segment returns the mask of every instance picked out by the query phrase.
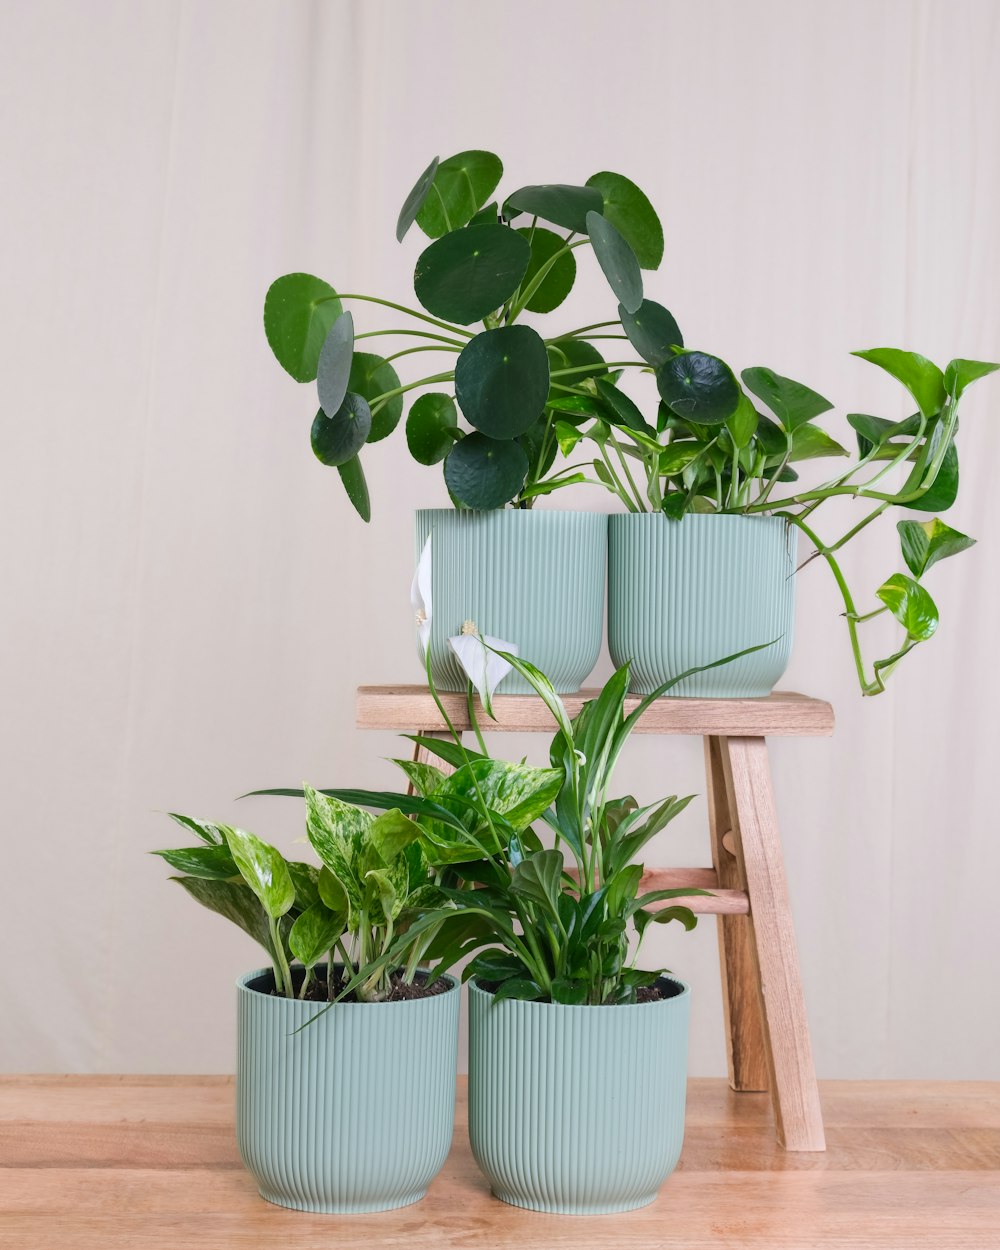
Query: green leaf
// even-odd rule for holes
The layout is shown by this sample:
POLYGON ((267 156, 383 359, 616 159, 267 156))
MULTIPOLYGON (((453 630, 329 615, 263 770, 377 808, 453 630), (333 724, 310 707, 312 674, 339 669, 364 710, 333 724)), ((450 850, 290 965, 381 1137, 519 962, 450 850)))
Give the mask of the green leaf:
POLYGON ((224 827, 225 839, 237 868, 247 884, 261 902, 270 917, 277 919, 290 909, 295 900, 295 889, 285 861, 280 852, 251 833, 232 827, 224 827))
POLYGON ((544 409, 549 389, 549 366, 544 343, 537 333, 528 326, 513 325, 478 333, 466 346, 458 358, 455 370, 456 397, 465 417, 474 428, 494 439, 512 439, 525 432, 534 424, 544 409))
POLYGON ((740 449, 747 447, 756 432, 759 421, 759 415, 746 394, 741 389, 739 399, 739 404, 735 411, 726 421, 726 425, 736 447, 740 449))
POLYGON ((530 469, 530 475, 535 481, 546 474, 554 462, 557 452, 556 442, 549 435, 549 423, 547 418, 543 416, 538 419, 525 433, 519 436, 518 441, 528 457, 530 469))
POLYGON ((372 423, 371 411, 366 401, 359 395, 348 392, 339 409, 330 417, 322 407, 314 418, 310 435, 312 449, 317 459, 325 465, 339 467, 355 459, 368 436, 372 423))
POLYGON ((349 916, 350 905, 347 891, 336 875, 324 864, 319 873, 317 881, 317 887, 319 898, 328 909, 336 913, 343 913, 349 916))
POLYGON ((795 461, 834 456, 845 456, 849 454, 845 448, 830 436, 820 427, 809 422, 795 427, 792 433, 792 449, 789 460, 795 461))
POLYGON ((469 150, 457 154, 440 163, 434 174, 430 191, 416 215, 417 224, 433 240, 466 225, 489 199, 498 184, 503 172, 502 162, 494 153, 478 150, 469 150))
POLYGON ((610 916, 617 916, 623 913, 628 903, 636 898, 643 871, 642 865, 637 864, 630 864, 617 871, 610 879, 607 890, 607 911, 610 916))
MULTIPOLYGON (((525 306, 530 312, 545 313, 552 311, 564 301, 573 287, 576 274, 576 262, 573 253, 567 250, 553 264, 525 306)), ((542 267, 566 247, 562 236, 541 227, 520 227, 516 232, 529 241, 531 252, 529 265, 520 285, 526 290, 536 277, 542 267)))
POLYGON ((587 180, 587 186, 597 188, 603 196, 603 216, 613 224, 629 244, 642 268, 656 270, 662 261, 664 246, 664 238, 661 223, 650 201, 637 185, 622 175, 606 171, 595 174, 587 180))
POLYGON ((595 382, 596 389, 610 411, 611 418, 615 424, 622 425, 633 431, 642 433, 653 439, 655 433, 645 420, 640 410, 631 398, 618 388, 603 378, 597 378, 595 382))
POLYGON ((919 354, 895 348, 876 348, 851 353, 856 356, 877 365, 899 381, 910 391, 924 416, 929 417, 936 415, 941 409, 947 396, 944 377, 937 365, 919 354))
POLYGON ((833 407, 832 403, 803 384, 782 376, 767 368, 755 367, 743 370, 741 377, 747 388, 770 408, 786 431, 791 431, 833 407))
POLYGON ((957 399, 960 398, 965 388, 975 381, 1000 369, 1000 364, 958 358, 951 361, 946 368, 944 376, 944 384, 947 391, 957 399))
POLYGON ((346 911, 335 912, 326 907, 323 902, 316 902, 296 918, 289 932, 288 943, 292 954, 307 968, 311 968, 330 950, 345 931, 347 919, 346 911))
MULTIPOLYGON (((310 842, 323 863, 338 881, 347 897, 352 918, 361 911, 364 903, 361 862, 363 852, 374 818, 367 812, 352 804, 319 792, 307 786, 305 790, 307 813, 307 833, 310 842)), ((319 883, 320 896, 329 906, 329 900, 324 891, 322 872, 319 883)))
POLYGON ((580 428, 562 420, 556 420, 554 428, 560 451, 563 455, 568 457, 576 446, 585 436, 580 428))
POLYGON ((344 402, 347 394, 353 358, 354 330, 352 314, 348 312, 337 318, 330 328, 319 356, 316 379, 320 407, 328 414, 335 414, 344 402))
POLYGON ((584 1004, 588 996, 588 983, 583 980, 560 977, 553 980, 551 986, 551 998, 554 1003, 571 1006, 584 1004))
MULTIPOLYGON (((850 413, 847 417, 847 421, 857 434, 860 456, 866 456, 874 448, 880 448, 896 436, 912 436, 919 431, 921 418, 919 414, 896 422, 866 414, 850 413)), ((893 456, 900 448, 896 447, 892 452, 893 456)))
POLYGON ((446 775, 441 769, 431 764, 408 759, 394 759, 393 762, 405 773, 410 783, 417 794, 428 795, 434 792, 443 781, 446 775))
POLYGON ((633 346, 641 357, 654 367, 658 367, 673 357, 675 348, 683 348, 683 337, 674 317, 667 309, 654 301, 645 299, 633 313, 620 304, 618 311, 622 327, 633 346))
POLYGON ((897 524, 904 561, 917 579, 938 561, 961 552, 975 545, 975 540, 950 527, 938 518, 928 521, 901 520, 897 524))
POLYGON ((366 523, 370 521, 371 517, 370 499, 365 476, 359 456, 356 455, 343 463, 336 466, 343 485, 350 501, 362 519, 366 523))
POLYGON ((463 973, 463 981, 473 976, 488 982, 500 982, 515 977, 524 977, 525 968, 521 960, 515 955, 495 949, 490 949, 477 954, 463 973))
POLYGON ((639 910, 633 915, 633 921, 640 936, 644 933, 645 929, 649 923, 665 924, 674 921, 680 922, 686 931, 692 931, 696 926, 698 920, 690 908, 682 906, 673 906, 654 912, 639 910))
POLYGON ((310 382, 316 378, 320 353, 331 327, 344 311, 334 288, 320 278, 304 273, 292 273, 279 278, 267 290, 264 307, 264 327, 267 340, 278 362, 297 382, 310 382))
POLYGON ((172 867, 184 873, 204 879, 226 879, 238 876, 238 870, 227 848, 223 846, 208 845, 200 847, 182 848, 174 850, 157 850, 150 853, 161 857, 172 867))
POLYGON ((471 759, 486 758, 479 753, 449 739, 441 739, 416 734, 414 735, 402 735, 429 753, 443 760, 454 769, 460 767, 471 759))
POLYGON ((946 451, 936 477, 930 488, 918 499, 900 506, 923 512, 942 512, 951 507, 957 497, 959 486, 959 466, 957 450, 953 442, 946 451))
POLYGON ((287 861, 287 867, 295 889, 295 908, 300 911, 305 910, 319 900, 318 885, 319 869, 311 864, 299 861, 287 861))
POLYGON ((414 275, 414 289, 420 304, 435 316, 464 325, 484 318, 501 307, 520 285, 531 258, 531 249, 525 239, 509 227, 500 225, 481 225, 454 230, 430 245, 418 259, 414 275))
POLYGON ((512 978, 501 983, 494 996, 494 1005, 506 999, 512 999, 526 1001, 536 1001, 544 997, 544 993, 535 981, 527 978, 512 978))
POLYGON ((445 777, 433 795, 442 800, 455 796, 468 800, 480 811, 484 805, 491 812, 502 816, 518 834, 544 813, 559 793, 563 777, 559 771, 499 760, 481 758, 464 765, 445 777))
POLYGON ((502 216, 509 221, 519 213, 526 213, 573 232, 583 234, 587 233, 587 213, 594 212, 600 214, 603 210, 603 197, 600 191, 594 188, 560 184, 545 184, 524 187, 510 195, 503 204, 502 216))
POLYGON ((478 211, 469 221, 468 225, 473 226, 483 224, 499 224, 499 205, 495 199, 478 211))
POLYGON ((394 808, 378 816, 371 825, 368 836, 371 844, 384 863, 390 864, 418 837, 420 830, 418 825, 398 809, 394 808))
POLYGON ((445 481, 452 496, 469 508, 483 511, 501 507, 517 495, 527 476, 529 465, 526 453, 516 441, 499 441, 480 433, 473 433, 463 438, 453 446, 445 461, 444 469, 445 481))
POLYGON ((242 882, 214 880, 187 876, 170 878, 183 886, 189 895, 204 906, 234 923, 263 947, 271 958, 274 954, 270 938, 267 915, 257 898, 247 885, 242 882))
POLYGON ((633 313, 639 309, 643 301, 643 288, 641 270, 635 254, 623 236, 610 221, 598 212, 589 212, 586 217, 586 223, 595 255, 616 297, 626 312, 633 313))
POLYGON ((665 476, 674 476, 680 473, 695 459, 704 451, 704 446, 699 443, 685 440, 669 444, 659 453, 659 472, 665 476))
POLYGON ((400 211, 397 222, 396 233, 397 241, 401 242, 423 206, 431 189, 439 163, 439 158, 435 157, 419 178, 407 196, 400 211))
POLYGON ((212 846, 221 846, 224 841, 220 825, 177 813, 169 812, 169 817, 179 825, 194 833, 206 844, 212 846))
POLYGON ((561 880, 564 863, 562 853, 554 849, 544 849, 524 859, 517 865, 512 874, 510 887, 512 891, 544 906, 554 918, 558 916, 558 902, 561 891, 561 880))
POLYGON ((692 350, 673 357, 657 369, 657 382, 659 393, 664 402, 678 415, 705 425, 720 425, 737 410, 740 400, 740 389, 728 365, 716 357, 692 350))
POLYGON ((406 435, 408 448, 412 457, 420 464, 432 465, 443 460, 450 450, 459 434, 456 405, 450 395, 438 392, 431 392, 421 395, 412 405, 406 421, 406 435))
POLYGON ((936 630, 939 621, 936 605, 927 591, 917 582, 903 574, 894 574, 883 583, 876 592, 877 596, 888 608, 905 629, 908 636, 916 641, 928 640, 936 630))
MULTIPOLYGON (((400 387, 400 379, 392 365, 380 356, 370 353, 356 352, 353 357, 348 384, 348 391, 362 396, 370 405, 383 394, 400 387)), ((377 442, 391 434, 398 424, 403 408, 403 395, 396 395, 381 405, 378 413, 374 415, 367 439, 369 443, 377 442)))

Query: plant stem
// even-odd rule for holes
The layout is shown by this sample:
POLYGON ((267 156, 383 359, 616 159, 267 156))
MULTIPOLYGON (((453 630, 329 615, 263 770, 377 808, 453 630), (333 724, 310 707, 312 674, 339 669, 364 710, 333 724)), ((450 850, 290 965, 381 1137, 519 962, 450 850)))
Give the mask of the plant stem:
POLYGON ((637 504, 637 509, 640 513, 646 511, 645 503, 641 496, 637 486, 633 478, 621 449, 616 439, 612 436, 610 441, 615 450, 621 465, 622 469, 632 491, 637 504))
POLYGON ((603 322, 590 324, 572 331, 561 334, 556 338, 545 340, 548 343, 554 343, 561 339, 582 337, 586 332, 605 328, 620 325, 619 320, 612 320, 603 322))
POLYGON ((359 293, 348 293, 326 298, 336 298, 340 300, 359 300, 372 303, 391 308, 445 330, 454 335, 461 335, 470 339, 476 336, 473 332, 432 317, 419 311, 391 301, 359 293))
POLYGON ((355 335, 355 342, 371 337, 390 336, 414 336, 449 344, 460 349, 465 346, 460 341, 440 335, 433 334, 423 330, 393 329, 379 330, 368 331, 355 335))
POLYGON ((474 706, 474 692, 471 680, 467 685, 466 695, 469 720, 473 728, 480 750, 483 755, 488 755, 488 751, 479 725, 474 706))
POLYGON ((384 405, 386 401, 396 396, 407 392, 418 387, 437 382, 454 380, 454 370, 445 373, 429 376, 405 385, 400 386, 373 398, 370 402, 371 409, 373 417, 384 405))
POLYGON ((602 443, 597 443, 599 453, 610 477, 614 485, 613 488, 631 513, 643 510, 636 507, 614 469, 602 443))
POLYGON ((452 346, 439 343, 434 343, 401 350, 384 358, 386 364, 407 355, 423 352, 432 351, 438 352, 451 351, 460 352, 463 348, 459 345, 452 346))
POLYGON ((275 963, 276 972, 280 973, 282 985, 277 985, 278 977, 276 976, 276 990, 288 997, 293 997, 293 986, 288 963, 284 951, 284 946, 280 935, 278 919, 268 916, 268 922, 275 963))
POLYGON ((530 301, 532 297, 558 261, 573 250, 590 242, 589 238, 583 238, 574 243, 567 243, 550 257, 542 266, 520 296, 512 303, 508 323, 513 323, 530 301))

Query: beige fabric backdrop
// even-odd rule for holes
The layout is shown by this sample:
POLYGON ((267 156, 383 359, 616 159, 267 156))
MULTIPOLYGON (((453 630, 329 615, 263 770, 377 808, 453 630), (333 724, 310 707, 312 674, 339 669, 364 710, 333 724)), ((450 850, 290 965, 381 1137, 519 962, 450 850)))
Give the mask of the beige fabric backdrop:
MULTIPOLYGON (((245 824, 289 849, 302 824, 294 803, 232 798, 266 784, 390 784, 393 739, 352 729, 354 684, 416 677, 408 602, 413 508, 446 502, 437 473, 415 469, 397 438, 368 455, 375 519, 367 529, 349 515, 338 481, 309 454, 310 398, 277 369, 263 339, 259 309, 268 281, 288 269, 314 270, 341 287, 407 296, 417 235, 399 252, 392 232, 400 199, 431 156, 483 145, 504 155, 509 186, 619 168, 646 187, 666 219, 667 259, 647 289, 675 311, 689 339, 741 364, 766 363, 835 397, 840 409, 903 415, 902 392, 847 352, 874 344, 908 345, 938 359, 1000 352, 1000 9, 991 1, 710 2, 278 3, 261 0, 3 0, 0 10, 3 473, 2 797, 0 1070, 225 1071, 233 1067, 233 978, 257 959, 248 941, 193 905, 144 852, 174 840, 167 807, 245 824)), ((1000 495, 989 482, 1000 451, 997 385, 971 393, 962 430, 964 493, 952 523, 979 536, 980 547, 931 576, 945 613, 941 635, 913 658, 889 696, 861 702, 833 594, 820 567, 801 579, 797 645, 787 684, 834 700, 840 721, 833 741, 776 741, 773 754, 815 1051, 821 1076, 1000 1077, 996 801, 1000 495)), ((692 1071, 724 1070, 714 927, 657 937, 656 954, 695 983, 692 1071)), ((700 743, 640 741, 621 768, 621 784, 643 797, 702 788, 700 743)), ((655 849, 662 862, 705 861, 702 798, 655 849)), ((846 561, 858 583, 871 589, 898 566, 892 528, 846 561)), ((609 307, 602 281, 583 264, 574 324, 609 307)))

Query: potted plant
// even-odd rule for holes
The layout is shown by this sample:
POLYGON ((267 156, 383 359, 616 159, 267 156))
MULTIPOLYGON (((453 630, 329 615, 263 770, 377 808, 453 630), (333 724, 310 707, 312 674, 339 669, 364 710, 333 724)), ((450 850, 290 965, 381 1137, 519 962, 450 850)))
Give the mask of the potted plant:
MULTIPOLYGON (((621 306, 636 311, 642 303, 642 268, 657 268, 663 252, 662 226, 644 193, 628 179, 612 172, 595 173, 584 185, 527 185, 500 199, 495 193, 504 168, 496 155, 478 149, 431 162, 404 203, 396 230, 401 242, 414 222, 431 241, 415 260, 414 287, 419 309, 365 294, 343 293, 311 274, 289 273, 273 282, 264 301, 264 327, 274 355, 296 382, 316 385, 318 408, 311 427, 312 449, 321 463, 336 467, 355 509, 368 521, 370 504, 361 458, 368 445, 390 436, 400 424, 405 401, 415 395, 404 425, 409 452, 420 465, 440 464, 455 508, 422 510, 417 516, 416 551, 422 567, 414 586, 414 611, 430 646, 434 678, 440 689, 463 690, 466 682, 446 643, 469 617, 492 635, 512 639, 525 657, 546 669, 559 691, 576 691, 597 660, 602 638, 607 521, 603 513, 534 511, 536 499, 588 479, 588 466, 556 466, 560 448, 555 426, 587 419, 591 393, 583 384, 599 385, 615 402, 617 373, 627 362, 605 361, 594 344, 615 321, 544 332, 524 320, 549 315, 562 304, 574 284, 578 249, 591 246, 621 306), (360 300, 391 309, 408 319, 399 328, 356 331, 352 314, 344 308, 360 300), (427 352, 437 358, 433 370, 402 383, 394 366, 423 359, 427 352), (401 342, 399 349, 382 356, 364 349, 382 335, 401 342)), ((528 691, 524 678, 512 671, 504 689, 528 691)), ((609 460, 599 471, 611 481, 623 470, 609 460)))
POLYGON ((411 934, 411 924, 425 906, 441 904, 413 825, 397 809, 379 817, 306 788, 307 832, 322 866, 286 860, 277 849, 246 831, 178 815, 173 818, 200 839, 197 846, 155 852, 183 875, 174 877, 194 899, 240 926, 266 950, 271 966, 247 973, 238 980, 237 1138, 241 1155, 265 1199, 278 1205, 314 1212, 365 1212, 392 1209, 418 1201, 445 1161, 452 1139, 460 987, 452 977, 434 978, 418 967, 434 934, 432 925, 411 934), (391 946, 395 956, 376 970, 357 977, 391 946))

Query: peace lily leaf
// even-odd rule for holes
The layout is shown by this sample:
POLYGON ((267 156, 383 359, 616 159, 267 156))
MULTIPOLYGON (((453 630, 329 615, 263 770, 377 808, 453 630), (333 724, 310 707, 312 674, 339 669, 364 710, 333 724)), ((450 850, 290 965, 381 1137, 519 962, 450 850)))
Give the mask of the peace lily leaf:
POLYGON ((434 175, 430 191, 416 215, 417 224, 433 240, 465 225, 489 199, 498 184, 503 172, 502 162, 494 153, 478 150, 460 152, 440 163, 434 175))
POLYGON ((523 1001, 536 1001, 544 997, 543 992, 537 983, 527 978, 510 978, 501 984, 494 995, 494 1003, 498 1003, 506 999, 511 999, 523 1001))
POLYGON ((939 621, 936 605, 927 591, 917 582, 903 574, 894 574, 882 584, 876 592, 877 596, 889 609, 906 630, 908 636, 916 641, 928 640, 935 631, 939 621))
POLYGON ((219 825, 187 816, 177 813, 169 812, 169 817, 182 827, 194 832, 202 841, 209 845, 221 846, 223 842, 223 836, 219 825))
POLYGON ((647 423, 638 407, 630 397, 605 379, 599 377, 595 382, 598 393, 614 414, 615 421, 634 431, 653 435, 653 431, 647 423))
POLYGON ((634 914, 633 921, 640 936, 644 933, 645 929, 649 923, 665 924, 674 921, 680 922, 686 931, 690 931, 696 927, 697 919, 691 909, 683 906, 673 906, 654 912, 650 912, 643 910, 638 911, 634 914))
POLYGON ((635 254, 623 236, 610 221, 598 212, 587 212, 586 223, 594 252, 614 294, 626 312, 635 313, 643 302, 643 290, 641 270, 635 254))
POLYGON ((526 291, 544 265, 548 264, 559 252, 564 252, 553 264, 525 306, 531 312, 544 313, 552 311, 564 301, 573 287, 576 274, 576 262, 572 251, 563 251, 566 243, 561 236, 549 230, 536 226, 533 230, 529 227, 518 228, 517 233, 526 239, 530 246, 530 261, 522 281, 522 286, 526 291))
POLYGON ((464 980, 471 976, 475 976, 488 982, 499 982, 524 973, 524 965, 516 956, 494 949, 490 949, 478 954, 463 973, 464 980))
POLYGON ((283 857, 274 847, 264 842, 253 834, 236 828, 224 827, 224 835, 232 857, 240 873, 250 888, 258 898, 269 916, 276 919, 285 914, 294 903, 295 889, 283 857))
POLYGON ((330 417, 322 407, 314 419, 311 430, 311 445, 316 458, 325 465, 339 467, 355 459, 368 436, 372 423, 371 411, 366 401, 359 395, 348 392, 339 409, 330 417))
POLYGON ((504 225, 482 225, 454 230, 430 245, 418 259, 414 275, 414 290, 421 304, 434 316, 465 325, 484 318, 502 306, 518 287, 526 273, 531 257, 531 247, 517 232, 504 225))
POLYGON ((329 909, 321 902, 317 902, 297 917, 289 932, 288 942, 292 955, 307 968, 311 968, 330 950, 345 931, 347 919, 346 911, 336 912, 329 909))
POLYGON ((295 901, 294 906, 301 911, 305 910, 319 900, 318 885, 319 869, 313 865, 298 861, 287 861, 287 867, 295 889, 295 901))
MULTIPOLYGON (((376 399, 388 392, 399 388, 400 380, 393 366, 381 357, 370 353, 356 352, 353 357, 348 384, 348 391, 359 395, 371 405, 376 399)), ((373 417, 367 441, 372 444, 386 437, 396 428, 402 413, 403 395, 396 395, 384 403, 373 417)))
POLYGON ((551 986, 551 996, 553 1002, 564 1005, 581 1005, 585 1003, 588 995, 588 984, 584 981, 560 977, 553 980, 551 986))
POLYGON ((173 850, 157 850, 150 853, 161 857, 172 867, 184 873, 204 879, 226 879, 238 876, 238 870, 227 848, 223 846, 207 846, 183 848, 173 850))
POLYGON ((547 810, 558 794, 562 784, 562 773, 558 770, 541 768, 490 759, 479 759, 470 762, 446 777, 434 797, 462 797, 482 803, 492 812, 502 816, 519 833, 526 829, 547 810))
POLYGON ((420 464, 432 465, 443 460, 459 435, 456 404, 448 394, 437 392, 431 392, 420 396, 411 407, 406 423, 406 435, 408 448, 412 457, 420 464))
POLYGON ((594 175, 587 180, 587 186, 597 188, 603 196, 603 216, 613 224, 629 244, 642 268, 656 270, 662 261, 664 246, 663 229, 650 201, 635 183, 622 175, 606 171, 594 175))
POLYGON ((945 371, 944 378, 944 384, 947 391, 957 399, 960 398, 965 388, 973 382, 1000 369, 1000 364, 970 360, 958 358, 950 362, 945 371))
POLYGON ((657 370, 657 385, 661 397, 675 413, 705 425, 723 424, 739 405, 740 391, 736 380, 728 366, 718 358, 704 353, 691 351, 674 356, 657 370))
POLYGON ((319 356, 316 379, 320 406, 328 414, 335 414, 344 402, 347 393, 353 357, 354 331, 352 314, 348 312, 337 318, 329 330, 319 356))
MULTIPOLYGON (((494 439, 512 439, 527 431, 542 413, 549 392, 549 366, 544 343, 533 329, 521 324, 481 332, 467 344, 458 358, 455 370, 456 397, 465 417, 474 428, 494 439)), ((516 462, 507 461, 508 477, 512 475, 516 462)), ((462 443, 449 454, 450 461, 462 443)))
POLYGON ((516 441, 499 441, 480 433, 472 433, 455 444, 445 460, 444 471, 445 481, 452 496, 469 508, 487 510, 501 507, 517 495, 525 481, 529 467, 527 455, 516 441))
POLYGON ((431 189, 440 159, 435 157, 408 194, 401 209, 397 222, 396 233, 397 241, 401 242, 416 218, 418 213, 423 206, 431 189))
POLYGON ((407 846, 415 840, 419 834, 419 828, 417 824, 401 812, 397 807, 378 816, 372 824, 368 835, 372 846, 385 863, 389 864, 397 858, 407 846))
POLYGON ((562 853, 554 849, 547 849, 538 852, 521 861, 513 871, 510 887, 512 891, 541 904, 554 916, 558 916, 558 901, 561 890, 561 879, 564 863, 562 853))
POLYGON ((953 442, 945 453, 941 466, 933 483, 927 492, 918 499, 900 506, 924 512, 942 512, 951 507, 957 497, 959 482, 959 466, 957 450, 953 442))
POLYGON ((903 520, 897 523, 903 557, 910 571, 918 578, 940 560, 959 553, 975 545, 975 540, 950 527, 938 518, 926 522, 903 520))
POLYGON ((513 193, 503 204, 502 213, 505 219, 510 220, 519 213, 526 213, 573 232, 583 234, 587 232, 587 213, 592 212, 600 214, 603 210, 603 195, 595 188, 558 184, 545 184, 524 187, 513 193))
POLYGON ((645 298, 635 311, 630 312, 621 304, 618 310, 622 327, 638 354, 652 366, 657 367, 674 357, 674 348, 683 348, 683 337, 672 314, 665 307, 645 298))
POLYGON ((746 368, 742 373, 742 379, 747 388, 771 409, 785 430, 789 432, 833 407, 830 401, 803 384, 782 376, 766 367, 746 368))
POLYGON ((758 426, 759 416, 751 401, 741 389, 738 408, 727 420, 726 425, 736 447, 740 449, 748 446, 758 426))
POLYGON ((270 938, 267 915, 259 900, 245 883, 185 876, 171 878, 183 887, 189 895, 204 906, 234 923, 263 947, 271 958, 274 954, 270 938))
POLYGON ((264 307, 264 327, 267 340, 278 362, 297 382, 310 382, 316 378, 321 351, 330 329, 344 311, 333 288, 320 278, 304 273, 292 273, 279 278, 267 290, 264 307))
POLYGON ((877 365, 901 382, 913 396, 924 416, 929 417, 936 415, 941 409, 947 396, 944 377, 937 365, 919 354, 895 348, 876 348, 851 353, 860 358, 877 365))
POLYGON ((365 523, 370 522, 371 516, 370 499, 366 480, 359 456, 355 456, 337 466, 338 472, 350 501, 365 523))
POLYGON ((808 423, 797 426, 792 432, 792 450, 789 461, 800 461, 809 459, 833 456, 848 456, 847 450, 817 425, 808 423))

